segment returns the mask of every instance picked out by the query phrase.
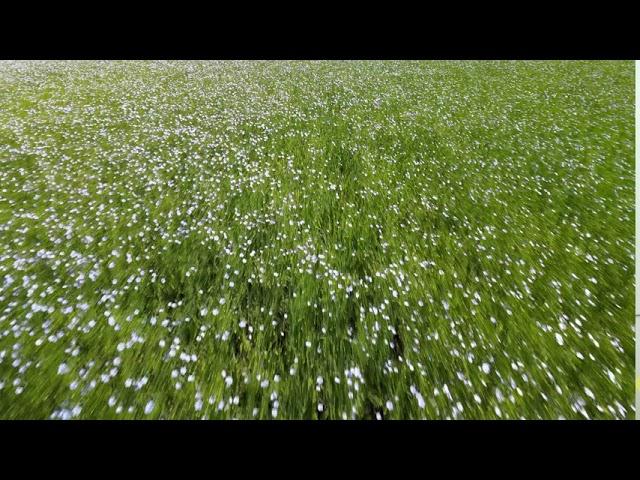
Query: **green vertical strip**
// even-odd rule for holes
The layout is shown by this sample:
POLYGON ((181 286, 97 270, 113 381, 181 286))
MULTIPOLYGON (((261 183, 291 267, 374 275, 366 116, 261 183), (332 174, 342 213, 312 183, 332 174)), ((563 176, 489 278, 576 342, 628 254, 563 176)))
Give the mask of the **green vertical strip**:
MULTIPOLYGON (((635 331, 636 335, 636 397, 636 419, 640 419, 640 355, 640 344, 638 328, 640 325, 640 282, 638 281, 640 277, 640 270, 637 251, 638 253, 639 229, 640 221, 639 216, 638 201, 640 190, 636 177, 636 255, 635 259, 636 267, 636 327, 635 331)), ((636 176, 640 165, 639 155, 640 145, 640 138, 638 135, 638 130, 640 127, 640 122, 638 114, 640 103, 640 98, 638 94, 638 89, 640 85, 640 61, 636 60, 636 149, 635 153, 636 157, 636 176)))

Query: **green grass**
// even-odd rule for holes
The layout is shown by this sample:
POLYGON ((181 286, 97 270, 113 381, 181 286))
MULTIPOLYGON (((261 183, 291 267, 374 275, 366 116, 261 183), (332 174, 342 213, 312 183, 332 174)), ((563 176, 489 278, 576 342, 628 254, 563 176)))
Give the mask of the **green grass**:
POLYGON ((634 418, 634 222, 634 62, 261 62, 1 62, 0 67, 0 418, 241 418, 279 419, 634 418))

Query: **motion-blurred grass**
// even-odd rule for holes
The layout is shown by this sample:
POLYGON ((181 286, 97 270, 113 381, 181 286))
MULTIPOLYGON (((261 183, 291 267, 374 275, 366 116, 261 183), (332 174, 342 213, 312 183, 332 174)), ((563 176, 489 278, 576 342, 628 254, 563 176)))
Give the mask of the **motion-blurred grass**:
POLYGON ((0 77, 0 418, 392 418, 633 418, 634 172, 634 71, 633 62, 1 62, 0 77))

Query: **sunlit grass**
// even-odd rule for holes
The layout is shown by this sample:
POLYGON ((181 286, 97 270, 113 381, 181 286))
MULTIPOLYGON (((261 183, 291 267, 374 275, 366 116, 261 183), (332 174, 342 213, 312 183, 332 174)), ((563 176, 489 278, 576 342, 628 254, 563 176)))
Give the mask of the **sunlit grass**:
POLYGON ((559 418, 634 418, 634 413, 633 62, 92 62, 0 63, 0 418, 276 418, 280 419, 559 418))

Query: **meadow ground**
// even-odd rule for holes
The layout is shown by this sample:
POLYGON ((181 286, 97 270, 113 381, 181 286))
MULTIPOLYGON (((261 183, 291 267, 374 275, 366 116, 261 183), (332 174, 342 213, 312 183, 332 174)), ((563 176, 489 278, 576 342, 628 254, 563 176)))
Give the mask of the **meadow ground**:
POLYGON ((210 418, 269 419, 634 418, 634 62, 261 62, 0 62, 0 418, 210 418))

